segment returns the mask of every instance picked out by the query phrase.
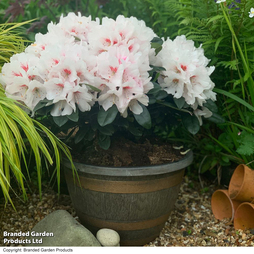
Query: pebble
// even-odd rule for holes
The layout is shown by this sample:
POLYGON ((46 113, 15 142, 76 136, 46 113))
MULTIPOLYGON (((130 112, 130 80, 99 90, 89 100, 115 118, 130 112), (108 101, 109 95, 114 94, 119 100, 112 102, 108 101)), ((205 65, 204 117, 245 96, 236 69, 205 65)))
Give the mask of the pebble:
POLYGON ((120 246, 120 238, 119 234, 115 231, 111 229, 103 228, 98 231, 96 235, 97 239, 101 244, 103 246, 120 246))

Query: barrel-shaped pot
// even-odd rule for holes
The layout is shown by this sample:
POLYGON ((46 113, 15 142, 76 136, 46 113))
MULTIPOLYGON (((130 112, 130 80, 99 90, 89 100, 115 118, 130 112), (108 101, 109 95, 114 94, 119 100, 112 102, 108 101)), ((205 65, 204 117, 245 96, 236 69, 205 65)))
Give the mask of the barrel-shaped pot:
POLYGON ((70 162, 64 162, 65 174, 69 192, 76 212, 82 224, 94 234, 101 228, 109 228, 115 230, 119 233, 121 240, 120 245, 139 246, 148 243, 157 237, 167 221, 176 201, 184 174, 184 169, 191 164, 194 156, 190 150, 183 159, 169 164, 141 167, 125 167, 115 168, 87 165, 80 163, 74 163, 79 176, 79 180, 73 178, 70 162))

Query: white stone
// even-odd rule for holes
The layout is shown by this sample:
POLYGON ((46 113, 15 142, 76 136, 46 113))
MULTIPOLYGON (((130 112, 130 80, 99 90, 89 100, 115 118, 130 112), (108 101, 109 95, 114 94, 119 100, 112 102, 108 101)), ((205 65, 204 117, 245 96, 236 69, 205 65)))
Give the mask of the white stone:
POLYGON ((101 244, 103 246, 120 246, 120 238, 119 234, 115 231, 111 229, 103 228, 98 231, 96 235, 97 239, 101 244))

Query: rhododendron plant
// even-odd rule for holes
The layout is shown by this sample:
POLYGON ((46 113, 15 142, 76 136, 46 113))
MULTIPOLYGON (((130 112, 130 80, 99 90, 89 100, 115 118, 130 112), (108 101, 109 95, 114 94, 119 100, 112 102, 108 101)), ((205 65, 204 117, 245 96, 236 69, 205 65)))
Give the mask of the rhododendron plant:
MULTIPOLYGON (((94 138, 96 131, 99 132, 99 142, 103 148, 107 149, 110 144, 110 136, 117 131, 116 125, 128 129, 135 135, 140 135, 140 128, 150 129, 156 122, 153 117, 163 115, 173 119, 172 114, 187 118, 191 117, 195 124, 202 125, 202 117, 211 117, 212 113, 207 106, 211 105, 211 101, 215 101, 216 97, 212 91, 214 84, 209 77, 215 67, 208 67, 209 60, 205 57, 202 47, 196 48, 193 42, 188 40, 183 36, 179 36, 175 40, 158 38, 151 28, 147 27, 144 22, 133 17, 127 18, 120 15, 114 20, 106 17, 101 20, 97 19, 93 21, 90 17, 84 17, 80 14, 69 13, 66 17, 62 16, 57 24, 49 23, 47 34, 36 34, 34 42, 26 48, 25 52, 13 56, 8 63, 3 66, 1 76, 1 82, 5 89, 8 96, 24 104, 34 117, 38 117, 43 112, 42 120, 52 118, 57 125, 66 130, 77 126, 79 130, 75 138, 77 143, 84 138, 90 140, 94 138), (154 114, 156 108, 160 112, 154 114), (162 106, 167 112, 163 111, 162 106)), ((187 128, 194 134, 199 128, 187 128)))
MULTIPOLYGON (((215 87, 209 76, 215 70, 214 66, 210 67, 207 67, 209 60, 204 55, 203 48, 194 48, 194 42, 186 39, 184 35, 178 37, 173 41, 168 38, 162 45, 162 50, 158 53, 156 58, 157 60, 156 64, 165 68, 165 70, 161 71, 161 75, 159 76, 158 81, 163 90, 170 94, 175 98, 184 98, 185 102, 196 111, 200 112, 199 106, 204 110, 203 104, 210 99, 215 102, 216 96, 212 89, 215 87)), ((209 110, 205 109, 202 114, 206 117, 207 113, 210 117, 212 115, 209 110)))

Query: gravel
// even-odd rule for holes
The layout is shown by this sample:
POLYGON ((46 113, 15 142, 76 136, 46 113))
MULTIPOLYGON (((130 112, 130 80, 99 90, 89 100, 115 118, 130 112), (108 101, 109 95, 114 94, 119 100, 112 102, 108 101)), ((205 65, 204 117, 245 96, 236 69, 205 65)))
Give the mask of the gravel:
MULTIPOLYGON (((210 201, 212 193, 219 187, 215 185, 211 185, 201 190, 200 184, 185 177, 180 190, 179 196, 174 209, 159 236, 153 241, 145 245, 145 247, 154 246, 254 246, 254 229, 248 230, 235 230, 232 223, 229 223, 227 220, 221 221, 216 220, 212 214, 210 201)), ((78 219, 72 206, 70 196, 61 194, 59 198, 55 192, 49 188, 44 188, 42 195, 42 199, 35 193, 28 195, 28 200, 25 204, 20 197, 14 196, 12 198, 16 208, 16 213, 10 203, 5 206, 3 200, 0 199, 0 246, 15 246, 15 244, 10 244, 4 243, 3 239, 8 237, 3 236, 3 231, 12 232, 26 232, 30 230, 42 219, 47 215, 56 210, 61 209, 67 210, 74 218, 78 219)), ((19 239, 25 239, 21 237, 19 239)))

